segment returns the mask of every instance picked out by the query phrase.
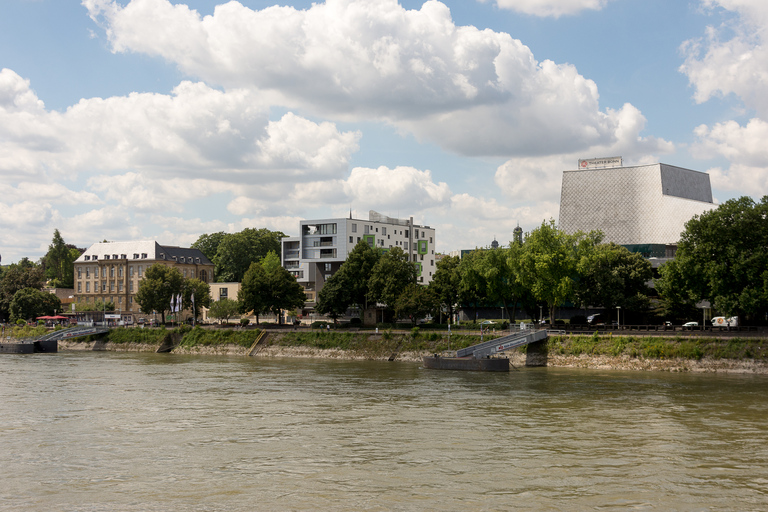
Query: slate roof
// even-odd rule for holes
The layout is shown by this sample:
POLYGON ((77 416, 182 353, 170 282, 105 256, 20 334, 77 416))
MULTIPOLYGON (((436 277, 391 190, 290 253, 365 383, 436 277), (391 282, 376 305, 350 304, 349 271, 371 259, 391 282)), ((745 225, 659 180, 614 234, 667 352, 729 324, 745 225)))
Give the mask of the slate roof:
POLYGON ((199 249, 185 248, 170 246, 162 246, 155 241, 148 241, 104 242, 96 243, 89 247, 76 261, 77 263, 84 262, 112 260, 127 260, 131 261, 156 260, 172 261, 182 264, 191 264, 214 265, 199 249))

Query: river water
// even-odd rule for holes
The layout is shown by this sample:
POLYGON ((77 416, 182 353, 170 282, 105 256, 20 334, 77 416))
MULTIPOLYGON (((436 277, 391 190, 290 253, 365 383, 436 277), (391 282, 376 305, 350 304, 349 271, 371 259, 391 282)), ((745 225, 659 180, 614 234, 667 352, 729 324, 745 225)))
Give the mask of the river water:
POLYGON ((137 511, 369 510, 438 511, 496 510, 561 511, 597 510, 768 511, 768 376, 650 373, 525 367, 507 374, 431 371, 410 363, 64 352, 0 358, 0 510, 137 511))

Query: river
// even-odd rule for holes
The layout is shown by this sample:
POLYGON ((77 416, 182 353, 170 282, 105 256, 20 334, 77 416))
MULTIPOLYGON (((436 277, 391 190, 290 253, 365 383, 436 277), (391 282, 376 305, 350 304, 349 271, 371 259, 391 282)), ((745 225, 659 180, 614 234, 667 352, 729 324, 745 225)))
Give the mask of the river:
POLYGON ((535 511, 626 510, 685 511, 765 511, 768 504, 768 375, 686 374, 538 368, 523 368, 503 374, 423 370, 415 363, 165 355, 92 352, 64 352, 52 354, 0 356, 0 511, 249 511, 257 510, 421 511, 514 510, 535 511))

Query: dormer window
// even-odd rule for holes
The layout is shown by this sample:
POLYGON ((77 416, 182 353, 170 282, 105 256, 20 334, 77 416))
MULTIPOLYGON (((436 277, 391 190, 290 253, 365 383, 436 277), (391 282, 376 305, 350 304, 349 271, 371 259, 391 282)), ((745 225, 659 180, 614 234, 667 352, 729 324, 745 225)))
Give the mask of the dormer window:
POLYGON ((121 254, 120 257, 120 259, 127 259, 127 255, 123 254, 121 254))
POLYGON ((159 257, 160 255, 160 259, 165 259, 165 254, 160 254, 159 257))
POLYGON ((90 256, 88 255, 86 255, 84 259, 86 261, 90 261, 90 256))
POLYGON ((147 253, 142 253, 141 256, 142 259, 146 259, 147 257, 147 253))
POLYGON ((195 262, 199 264, 201 260, 199 259, 201 258, 197 257, 194 259, 197 261, 195 262))
POLYGON ((181 257, 180 260, 181 263, 185 263, 185 257, 181 257))
POLYGON ((93 255, 92 258, 94 260, 98 260, 98 255, 93 255))
POLYGON ((138 253, 134 253, 133 255, 133 259, 139 259, 139 255, 138 253))
POLYGON ((110 259, 110 255, 104 255, 104 259, 108 260, 110 259))
POLYGON ((113 259, 118 259, 118 255, 116 254, 111 255, 113 256, 113 259))

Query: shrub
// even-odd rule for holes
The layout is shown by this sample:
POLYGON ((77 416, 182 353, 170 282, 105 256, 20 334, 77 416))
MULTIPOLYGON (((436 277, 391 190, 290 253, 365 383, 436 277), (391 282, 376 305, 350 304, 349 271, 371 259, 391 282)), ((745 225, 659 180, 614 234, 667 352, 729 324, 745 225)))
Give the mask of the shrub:
POLYGON ((241 326, 245 327, 246 326, 250 323, 250 319, 246 318, 241 318, 240 321, 241 326))
POLYGON ((411 330, 411 335, 414 340, 418 338, 420 335, 420 328, 418 327, 413 327, 411 330))
POLYGON ((351 318, 349 324, 352 325, 358 326, 362 324, 362 320, 358 317, 353 317, 355 318, 351 318))

